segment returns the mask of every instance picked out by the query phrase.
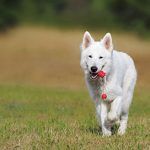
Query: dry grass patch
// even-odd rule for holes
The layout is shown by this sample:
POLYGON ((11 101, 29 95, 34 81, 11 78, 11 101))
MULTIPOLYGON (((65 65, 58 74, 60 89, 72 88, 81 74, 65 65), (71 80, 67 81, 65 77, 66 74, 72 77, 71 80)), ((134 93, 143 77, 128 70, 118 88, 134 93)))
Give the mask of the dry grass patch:
MULTIPOLYGON (((80 52, 79 48, 82 38, 83 31, 77 30, 73 31, 69 30, 61 30, 49 28, 39 27, 18 27, 18 28, 11 30, 6 34, 0 35, 0 71, 1 69, 0 78, 0 83, 15 83, 24 84, 41 85, 55 87, 80 88, 85 87, 82 72, 79 65, 80 57, 80 52)), ((112 33, 116 49, 122 50, 129 53, 135 60, 139 75, 139 85, 148 85, 150 72, 148 68, 150 61, 150 54, 149 49, 150 45, 149 41, 144 41, 134 35, 122 33, 112 33)), ((104 35, 104 33, 100 31, 96 32, 91 33, 98 39, 104 35)))

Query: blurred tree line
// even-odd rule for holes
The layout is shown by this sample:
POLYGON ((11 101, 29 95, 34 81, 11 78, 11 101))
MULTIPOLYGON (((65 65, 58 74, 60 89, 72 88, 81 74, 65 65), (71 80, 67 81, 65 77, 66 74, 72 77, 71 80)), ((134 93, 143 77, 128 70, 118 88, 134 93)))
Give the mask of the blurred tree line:
POLYGON ((141 32, 145 32, 149 31, 150 27, 150 0, 0 0, 0 28, 2 29, 7 27, 16 25, 17 23, 24 22, 33 22, 31 23, 37 22, 46 24, 57 25, 61 26, 62 25, 70 26, 73 25, 77 26, 96 27, 112 27, 110 28, 119 27, 137 31, 141 32))

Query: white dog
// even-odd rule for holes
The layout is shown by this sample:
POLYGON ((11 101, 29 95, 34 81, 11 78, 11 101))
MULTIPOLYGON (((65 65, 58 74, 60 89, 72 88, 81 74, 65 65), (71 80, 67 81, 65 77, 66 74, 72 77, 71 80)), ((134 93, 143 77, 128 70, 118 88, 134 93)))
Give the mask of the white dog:
POLYGON ((81 59, 80 64, 84 71, 87 85, 90 94, 95 103, 97 115, 99 121, 101 125, 102 129, 103 136, 109 136, 112 135, 111 128, 114 123, 119 122, 120 124, 118 131, 118 135, 123 135, 127 127, 129 109, 132 99, 135 85, 137 76, 136 70, 132 58, 128 55, 124 53, 113 50, 113 45, 111 36, 110 32, 106 34, 101 41, 94 41, 89 32, 85 32, 83 37, 83 41, 81 47, 81 59))

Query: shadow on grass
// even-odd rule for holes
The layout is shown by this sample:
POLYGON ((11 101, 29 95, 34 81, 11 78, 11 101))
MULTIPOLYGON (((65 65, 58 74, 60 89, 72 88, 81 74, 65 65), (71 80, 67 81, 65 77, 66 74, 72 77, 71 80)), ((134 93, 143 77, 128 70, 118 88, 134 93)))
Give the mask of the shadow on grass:
MULTIPOLYGON (((92 128, 94 127, 90 127, 86 129, 86 131, 96 135, 102 135, 102 128, 100 127, 96 127, 92 128)), ((115 125, 117 124, 113 125, 112 129, 111 127, 112 135, 113 135, 117 133, 119 126, 120 125, 115 125)))
POLYGON ((114 125, 113 125, 112 129, 111 127, 112 135, 113 135, 117 133, 119 127, 120 126, 116 124, 114 125))

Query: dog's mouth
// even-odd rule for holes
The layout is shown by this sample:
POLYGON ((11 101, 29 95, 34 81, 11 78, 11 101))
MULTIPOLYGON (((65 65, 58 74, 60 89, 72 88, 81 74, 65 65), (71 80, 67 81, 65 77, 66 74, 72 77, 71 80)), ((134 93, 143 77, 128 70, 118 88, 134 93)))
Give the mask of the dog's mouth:
POLYGON ((90 72, 90 78, 93 79, 93 80, 98 78, 98 73, 96 73, 90 72))
MULTIPOLYGON (((98 78, 98 72, 90 72, 90 77, 93 81, 94 80, 98 78)), ((104 68, 105 64, 104 64, 101 69, 102 70, 104 68)))

